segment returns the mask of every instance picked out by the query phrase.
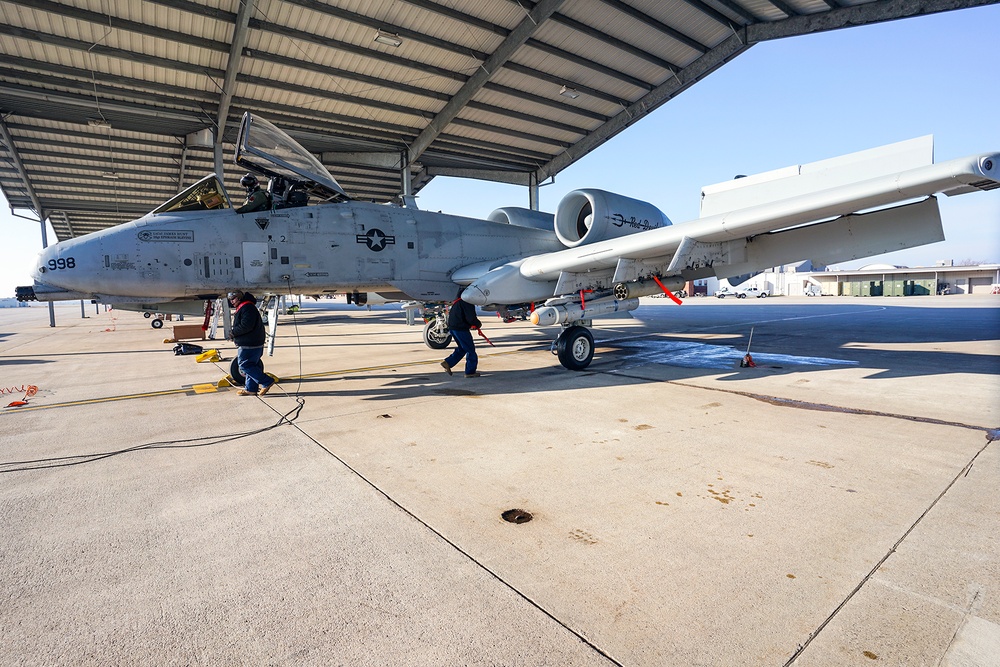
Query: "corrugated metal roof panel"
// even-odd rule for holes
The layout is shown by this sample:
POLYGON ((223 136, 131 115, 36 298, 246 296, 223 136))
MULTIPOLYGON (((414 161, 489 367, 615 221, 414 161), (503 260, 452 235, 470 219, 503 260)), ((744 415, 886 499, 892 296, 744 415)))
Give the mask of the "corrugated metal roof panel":
MULTIPOLYGON (((569 146, 611 123, 611 136, 623 110, 672 77, 671 69, 688 65, 750 21, 783 21, 786 15, 768 0, 703 0, 699 3, 655 0, 565 0, 554 17, 541 22, 510 60, 498 67, 484 86, 466 89, 464 82, 481 71, 483 63, 528 16, 529 9, 508 0, 258 0, 254 5, 234 87, 222 92, 239 5, 232 0, 33 0, 26 4, 0 0, 0 106, 21 158, 47 209, 67 209, 69 224, 54 218, 57 234, 66 235, 149 211, 172 191, 215 169, 212 150, 188 150, 183 179, 180 167, 183 137, 213 125, 225 93, 231 96, 225 139, 232 141, 242 110, 254 109, 298 137, 309 151, 400 150, 425 130, 453 96, 463 94, 457 114, 429 136, 429 146, 416 158, 424 165, 514 170, 552 169, 569 146), (398 48, 373 41, 378 28, 400 34, 398 48), (130 191, 126 214, 111 212, 123 205, 117 193, 130 191), (93 118, 111 122, 111 132, 86 124, 93 118), (578 89, 576 100, 559 95, 563 85, 578 89), (109 170, 119 174, 116 182, 101 178, 109 170)), ((347 165, 340 168, 352 194, 385 202, 400 186, 396 172, 347 165)), ((19 175, 1 163, 12 158, 0 151, 0 187, 13 203, 26 201, 19 175)), ((831 10, 826 0, 783 0, 806 19, 831 10)), ((233 145, 223 145, 227 186, 239 196, 239 170, 232 168, 233 145)), ((878 0, 879 17, 893 14, 891 0, 878 0)), ((837 0, 841 8, 870 3, 865 0, 837 0)), ((589 141, 572 155, 577 159, 596 146, 589 141)), ((810 32, 810 21, 796 21, 794 29, 810 32)), ((431 177, 417 172, 417 189, 431 177)))
POLYGON ((528 46, 520 48, 510 61, 519 63, 531 68, 542 70, 564 80, 586 86, 595 88, 603 92, 624 100, 633 101, 649 90, 623 81, 600 72, 583 68, 578 64, 528 46))
POLYGON ((549 22, 536 33, 537 40, 556 47, 593 63, 647 83, 659 81, 669 75, 669 71, 659 65, 604 41, 588 40, 581 39, 581 33, 570 27, 557 23, 549 22))

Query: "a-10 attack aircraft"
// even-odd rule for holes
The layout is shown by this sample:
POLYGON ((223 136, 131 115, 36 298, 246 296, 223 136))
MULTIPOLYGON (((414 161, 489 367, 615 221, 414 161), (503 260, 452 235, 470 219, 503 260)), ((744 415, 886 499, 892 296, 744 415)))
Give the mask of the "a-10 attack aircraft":
MULTIPOLYGON (((522 208, 500 208, 483 220, 351 200, 323 165, 280 129, 248 113, 240 126, 236 164, 270 179, 275 196, 271 210, 238 214, 220 180, 211 174, 140 219, 53 245, 40 254, 32 287, 18 288, 19 298, 44 300, 89 299, 116 305, 137 304, 148 310, 213 299, 235 288, 271 294, 377 293, 389 297, 447 306, 460 294, 468 302, 509 315, 529 312, 532 323, 565 327, 556 342, 562 365, 575 371, 588 367, 595 350, 589 327, 592 317, 635 309, 640 296, 680 289, 685 281, 712 276, 727 278, 805 259, 825 265, 944 240, 936 193, 951 195, 1000 187, 1000 153, 985 154, 934 164, 932 136, 839 157, 746 177, 703 188, 700 218, 676 225, 649 203, 593 188, 567 193, 553 215, 522 208)), ((425 330, 425 340, 434 348, 448 345, 440 308, 425 330)))

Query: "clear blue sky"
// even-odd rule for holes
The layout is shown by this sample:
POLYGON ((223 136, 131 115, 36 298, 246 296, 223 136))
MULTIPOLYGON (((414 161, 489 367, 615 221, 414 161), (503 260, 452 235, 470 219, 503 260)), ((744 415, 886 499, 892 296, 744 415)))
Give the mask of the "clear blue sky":
MULTIPOLYGON (((580 187, 597 187, 654 203, 676 223, 697 218, 700 186, 731 179, 735 174, 751 174, 838 155, 929 134, 935 135, 935 158, 939 161, 1000 149, 1000 80, 994 66, 1000 23, 1000 6, 995 5, 781 40, 757 45, 558 175, 554 184, 541 188, 541 209, 553 212, 561 196, 580 187)), ((843 265, 846 269, 877 261, 914 266, 931 265, 938 259, 1000 261, 1000 190, 942 199, 941 208, 948 241, 843 265)), ((419 193, 420 208, 482 218, 500 206, 527 206, 527 188, 439 177, 419 193)), ((41 241, 38 224, 11 217, 5 203, 0 215, 5 240, 0 247, 0 296, 12 296, 15 284, 31 284, 28 275, 41 241)))

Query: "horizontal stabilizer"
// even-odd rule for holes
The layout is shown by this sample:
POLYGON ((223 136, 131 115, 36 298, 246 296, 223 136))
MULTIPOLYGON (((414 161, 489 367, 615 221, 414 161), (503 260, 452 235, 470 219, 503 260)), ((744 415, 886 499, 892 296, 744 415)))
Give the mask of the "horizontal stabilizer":
POLYGON ((702 188, 701 217, 728 212, 875 178, 933 164, 933 135, 927 136, 803 165, 798 165, 732 180, 702 188))

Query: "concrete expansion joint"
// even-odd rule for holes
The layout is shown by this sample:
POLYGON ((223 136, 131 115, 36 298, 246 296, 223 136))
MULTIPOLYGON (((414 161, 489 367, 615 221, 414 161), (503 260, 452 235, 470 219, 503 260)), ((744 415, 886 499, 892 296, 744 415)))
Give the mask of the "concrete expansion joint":
MULTIPOLYGON (((986 443, 980 448, 921 514, 865 576, 820 625, 812 632, 804 643, 798 647, 783 667, 788 667, 794 663, 811 643, 854 597, 863 588, 873 579, 878 571, 896 551, 899 547, 960 479, 966 476, 971 469, 976 459, 993 441, 988 439, 986 443)), ((979 594, 973 594, 970 604, 970 611, 975 604, 979 594)), ((966 620, 970 614, 966 611, 966 620)))

